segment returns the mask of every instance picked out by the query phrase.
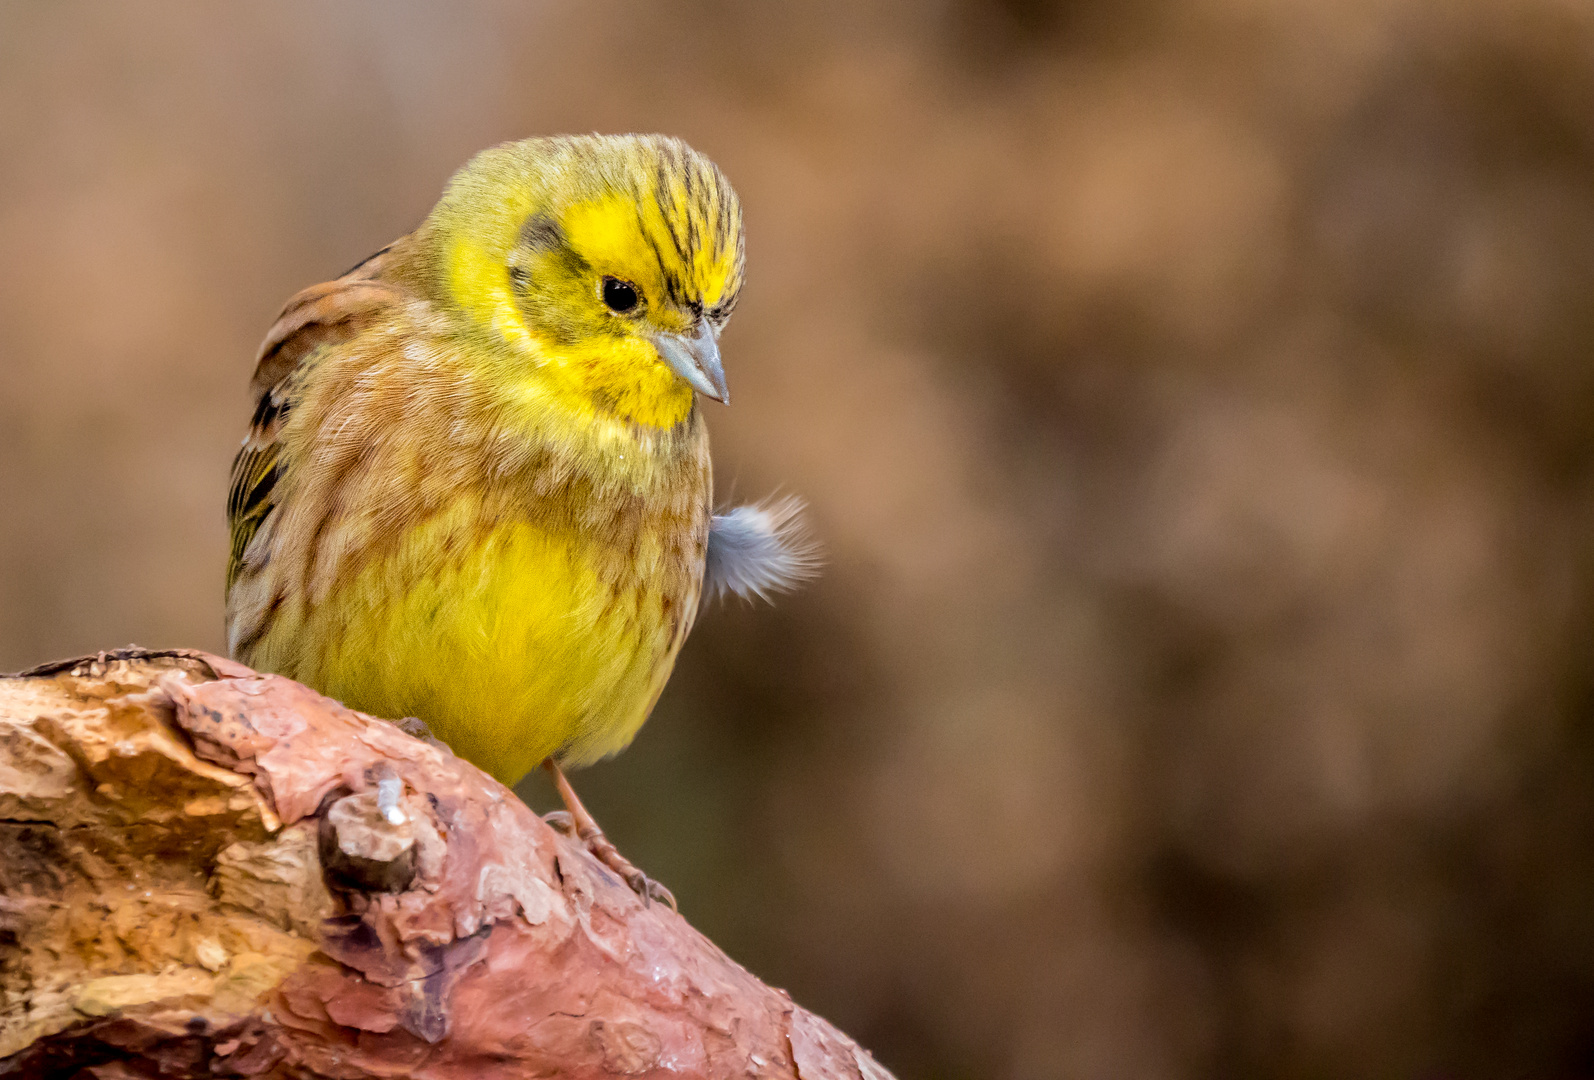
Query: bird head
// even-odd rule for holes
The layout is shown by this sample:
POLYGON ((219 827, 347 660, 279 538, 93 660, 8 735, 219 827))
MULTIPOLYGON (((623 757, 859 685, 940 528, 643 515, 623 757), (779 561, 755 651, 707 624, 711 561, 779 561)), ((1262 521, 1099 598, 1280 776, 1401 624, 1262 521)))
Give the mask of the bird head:
POLYGON ((695 394, 729 401, 717 341, 737 299, 743 277, 744 246, 740 202, 718 167, 677 139, 658 136, 593 136, 528 139, 483 151, 456 175, 427 223, 439 291, 448 307, 572 392, 587 396, 595 407, 641 423, 665 428, 687 417, 695 394))

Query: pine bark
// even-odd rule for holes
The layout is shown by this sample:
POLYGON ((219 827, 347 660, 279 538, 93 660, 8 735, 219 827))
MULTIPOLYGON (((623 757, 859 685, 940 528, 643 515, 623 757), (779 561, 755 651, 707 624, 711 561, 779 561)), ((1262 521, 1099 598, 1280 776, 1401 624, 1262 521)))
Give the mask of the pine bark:
POLYGON ((136 1077, 413 1078, 800 1077, 806 1080, 889 1080, 889 1075, 842 1032, 750 975, 663 904, 644 904, 627 886, 484 773, 448 753, 295 684, 201 652, 122 650, 0 678, 0 1076, 108 1080, 136 1077))

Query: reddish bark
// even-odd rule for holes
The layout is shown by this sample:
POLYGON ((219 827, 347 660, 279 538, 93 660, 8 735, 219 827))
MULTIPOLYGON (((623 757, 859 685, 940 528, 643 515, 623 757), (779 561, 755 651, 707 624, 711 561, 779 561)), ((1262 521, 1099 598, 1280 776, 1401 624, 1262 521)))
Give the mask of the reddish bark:
POLYGON ((0 678, 0 1076, 97 1078, 234 1076, 285 1077, 787 1077, 889 1080, 889 1075, 841 1032, 749 974, 662 904, 646 905, 585 852, 472 765, 294 683, 200 653, 124 651, 0 678))

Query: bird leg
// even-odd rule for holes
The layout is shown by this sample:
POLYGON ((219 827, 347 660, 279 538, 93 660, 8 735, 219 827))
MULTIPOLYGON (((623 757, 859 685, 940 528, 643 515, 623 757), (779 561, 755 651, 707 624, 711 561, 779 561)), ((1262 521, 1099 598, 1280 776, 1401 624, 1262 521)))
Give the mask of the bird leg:
POLYGON ((576 836, 597 860, 620 876, 644 901, 657 900, 668 904, 673 911, 678 911, 676 902, 669 890, 659 883, 649 878, 621 854, 612 842, 608 839, 579 799, 557 763, 550 757, 543 762, 543 767, 548 771, 567 810, 567 815, 556 812, 546 817, 550 824, 566 833, 573 829, 576 836))

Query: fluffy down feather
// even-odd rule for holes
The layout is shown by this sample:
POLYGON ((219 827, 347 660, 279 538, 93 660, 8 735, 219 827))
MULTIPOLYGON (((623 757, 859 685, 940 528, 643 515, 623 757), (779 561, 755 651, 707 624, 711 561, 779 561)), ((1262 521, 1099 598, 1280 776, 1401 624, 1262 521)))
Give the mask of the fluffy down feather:
POLYGON ((755 596, 767 600, 771 594, 788 591, 816 575, 820 563, 818 547, 810 535, 803 514, 804 505, 801 499, 791 497, 760 505, 744 505, 713 516, 708 539, 703 595, 706 601, 730 592, 746 600, 755 596))

